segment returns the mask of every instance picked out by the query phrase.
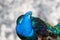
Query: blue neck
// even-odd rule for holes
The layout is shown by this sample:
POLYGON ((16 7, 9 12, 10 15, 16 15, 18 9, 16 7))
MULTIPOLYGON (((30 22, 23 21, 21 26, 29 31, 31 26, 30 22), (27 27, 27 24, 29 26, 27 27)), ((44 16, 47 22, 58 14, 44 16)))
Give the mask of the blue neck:
POLYGON ((27 14, 31 12, 27 12, 23 17, 21 24, 18 24, 16 29, 18 33, 19 34, 23 36, 32 36, 33 34, 33 30, 32 25, 31 22, 32 24, 31 20, 30 16, 32 15, 27 14))

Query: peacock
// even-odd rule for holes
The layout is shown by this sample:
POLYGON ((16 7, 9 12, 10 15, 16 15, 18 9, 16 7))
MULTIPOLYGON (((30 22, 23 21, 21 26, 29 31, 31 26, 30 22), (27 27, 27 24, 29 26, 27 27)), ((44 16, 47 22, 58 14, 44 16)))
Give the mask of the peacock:
POLYGON ((16 28, 16 32, 19 37, 23 40, 38 40, 38 37, 47 37, 48 34, 47 27, 44 21, 43 22, 40 18, 36 17, 33 17, 32 15, 32 11, 28 11, 30 12, 26 12, 25 14, 18 17, 16 23, 17 24, 16 28))
POLYGON ((22 17, 22 19, 18 18, 17 22, 18 21, 17 23, 16 30, 17 35, 22 39, 20 40, 38 40, 37 36, 32 26, 32 23, 31 18, 32 12, 30 11, 28 12, 26 12, 22 17))

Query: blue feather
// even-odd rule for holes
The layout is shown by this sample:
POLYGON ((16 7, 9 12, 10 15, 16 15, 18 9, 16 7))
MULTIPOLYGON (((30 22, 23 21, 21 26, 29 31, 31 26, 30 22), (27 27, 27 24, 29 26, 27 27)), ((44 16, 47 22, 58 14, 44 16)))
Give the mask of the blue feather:
POLYGON ((28 12, 23 16, 22 20, 23 21, 16 26, 16 31, 19 35, 26 36, 32 36, 33 34, 33 30, 30 17, 32 14, 32 12, 30 11, 28 12))

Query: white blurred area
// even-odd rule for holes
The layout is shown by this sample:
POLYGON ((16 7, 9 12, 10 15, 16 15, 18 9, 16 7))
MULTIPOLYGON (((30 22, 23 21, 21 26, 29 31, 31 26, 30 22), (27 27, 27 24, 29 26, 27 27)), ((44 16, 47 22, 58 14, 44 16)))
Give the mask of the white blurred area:
POLYGON ((17 18, 21 15, 28 11, 32 11, 33 12, 33 16, 41 18, 43 21, 47 22, 52 25, 52 26, 57 25, 58 21, 59 23, 60 15, 60 0, 0 0, 0 40, 20 40, 18 36, 17 36, 15 31, 16 23, 17 18))

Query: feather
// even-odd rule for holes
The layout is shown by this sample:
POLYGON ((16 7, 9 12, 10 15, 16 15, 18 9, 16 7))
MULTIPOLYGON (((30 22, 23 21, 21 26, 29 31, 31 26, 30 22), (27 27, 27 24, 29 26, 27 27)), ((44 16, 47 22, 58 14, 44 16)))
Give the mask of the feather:
POLYGON ((32 12, 30 11, 26 13, 24 13, 26 14, 22 16, 22 19, 17 18, 22 21, 20 22, 21 21, 17 21, 16 31, 18 36, 23 40, 37 40, 37 38, 36 34, 33 29, 32 26, 31 18, 32 12))
POLYGON ((47 29, 53 34, 57 36, 60 35, 60 23, 56 24, 58 25, 52 26, 48 24, 45 25, 47 25, 47 29))
POLYGON ((34 17, 32 17, 32 23, 33 27, 36 32, 38 36, 43 36, 44 37, 45 35, 45 38, 48 34, 47 27, 44 21, 43 22, 40 18, 34 17))
MULTIPOLYGON (((38 36, 44 36, 42 37, 46 36, 45 37, 49 35, 51 36, 55 36, 55 37, 59 35, 60 35, 60 23, 59 23, 53 27, 49 24, 43 21, 39 18, 31 16, 31 18, 30 18, 32 23, 30 24, 32 24, 32 28, 33 28, 37 35, 38 36)), ((21 23, 24 15, 22 15, 18 17, 17 21, 17 25, 21 23)), ((22 38, 23 38, 23 37, 22 36, 22 38)))
MULTIPOLYGON (((32 26, 38 36, 47 36, 48 34, 47 27, 45 23, 43 22, 45 21, 43 21, 39 18, 31 16, 32 26)), ((18 25, 21 21, 23 16, 22 14, 19 18, 18 16, 17 23, 18 25)))

